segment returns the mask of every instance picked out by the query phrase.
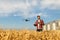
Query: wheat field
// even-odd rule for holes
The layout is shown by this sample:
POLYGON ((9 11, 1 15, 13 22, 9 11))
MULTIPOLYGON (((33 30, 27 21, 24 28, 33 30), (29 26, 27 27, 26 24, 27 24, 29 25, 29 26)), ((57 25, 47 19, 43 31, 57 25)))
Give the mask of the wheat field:
POLYGON ((0 40, 60 40, 60 30, 50 31, 44 31, 38 32, 34 30, 0 30, 0 40))

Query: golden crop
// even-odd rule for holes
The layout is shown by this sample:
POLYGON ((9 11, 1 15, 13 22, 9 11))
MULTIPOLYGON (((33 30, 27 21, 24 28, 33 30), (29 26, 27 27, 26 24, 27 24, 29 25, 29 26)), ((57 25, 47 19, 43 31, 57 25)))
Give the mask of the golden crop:
POLYGON ((50 31, 45 31, 39 32, 31 30, 0 30, 0 40, 60 40, 60 30, 50 31))

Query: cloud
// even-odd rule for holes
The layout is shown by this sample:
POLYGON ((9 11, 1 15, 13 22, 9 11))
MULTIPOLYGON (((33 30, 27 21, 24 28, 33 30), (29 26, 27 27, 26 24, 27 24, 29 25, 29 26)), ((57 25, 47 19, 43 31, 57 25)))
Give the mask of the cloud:
MULTIPOLYGON (((12 13, 13 13, 18 9, 22 10, 27 10, 27 9, 29 5, 29 4, 21 2, 21 4, 18 0, 17 2, 15 1, 16 2, 6 1, 0 1, 0 16, 8 16, 12 13)), ((24 12, 25 11, 23 11, 23 12, 24 12)), ((21 13, 20 12, 20 14, 21 14, 21 13)))
POLYGON ((40 6, 42 7, 40 8, 46 9, 44 8, 53 9, 60 9, 60 0, 42 0, 40 4, 42 4, 40 6))
POLYGON ((37 15, 39 15, 43 17, 48 17, 48 15, 43 13, 36 13, 38 14, 30 13, 32 14, 28 14, 28 16, 25 16, 26 18, 29 17, 27 18, 37 17, 37 15))
POLYGON ((46 9, 44 8, 51 9, 60 9, 60 0, 0 0, 0 16, 3 16, 1 17, 6 16, 18 16, 27 17, 25 18, 30 17, 34 17, 38 15, 40 15, 44 17, 45 17, 49 16, 43 12, 40 11, 46 9))

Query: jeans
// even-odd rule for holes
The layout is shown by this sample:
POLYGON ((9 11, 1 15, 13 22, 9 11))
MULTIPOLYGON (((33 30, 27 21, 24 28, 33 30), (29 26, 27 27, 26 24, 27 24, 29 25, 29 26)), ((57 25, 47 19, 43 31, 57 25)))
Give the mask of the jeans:
POLYGON ((43 30, 41 29, 37 29, 38 32, 39 30, 39 32, 43 30))

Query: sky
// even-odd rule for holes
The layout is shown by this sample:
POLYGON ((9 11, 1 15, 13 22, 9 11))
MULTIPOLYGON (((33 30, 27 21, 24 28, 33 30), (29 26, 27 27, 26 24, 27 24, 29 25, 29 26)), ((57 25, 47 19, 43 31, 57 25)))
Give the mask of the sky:
POLYGON ((60 0, 0 0, 0 28, 7 29, 36 29, 33 25, 37 19, 37 15, 40 15, 42 20, 44 20, 44 23, 48 23, 48 22, 60 19, 60 0), (24 19, 28 19, 31 21, 26 22, 25 23, 24 19))

